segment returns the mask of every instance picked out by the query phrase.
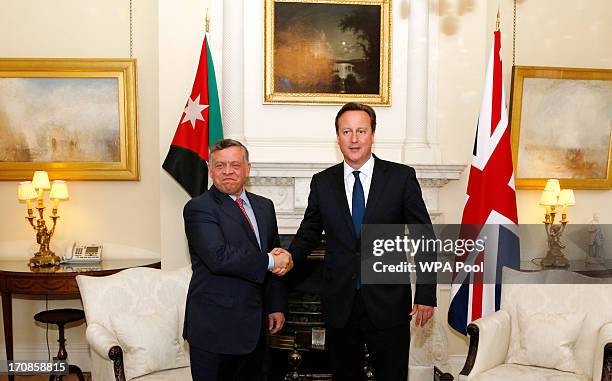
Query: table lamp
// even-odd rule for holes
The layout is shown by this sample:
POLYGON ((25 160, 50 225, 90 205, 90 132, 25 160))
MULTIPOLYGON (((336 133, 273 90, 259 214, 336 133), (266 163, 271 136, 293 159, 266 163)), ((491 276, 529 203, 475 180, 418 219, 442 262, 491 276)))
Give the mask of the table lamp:
POLYGON ((542 192, 539 203, 542 206, 546 208, 544 224, 548 242, 548 249, 545 256, 541 261, 541 267, 557 267, 564 268, 569 267, 569 263, 563 251, 566 246, 561 243, 561 238, 566 226, 569 221, 567 218, 567 208, 576 204, 573 190, 569 189, 561 189, 558 179, 549 179, 546 184, 545 188, 542 192), (558 211, 558 207, 561 207, 562 216, 559 224, 555 224, 555 218, 558 211))
POLYGON ((32 181, 20 182, 18 188, 18 200, 26 202, 27 212, 26 218, 36 233, 36 241, 39 245, 39 249, 29 261, 30 267, 46 267, 59 265, 60 259, 56 254, 49 249, 50 241, 54 233, 57 221, 59 219, 58 210, 59 202, 68 199, 69 196, 66 182, 62 180, 55 180, 51 186, 47 172, 43 171, 35 171, 32 181), (49 229, 44 218, 44 211, 45 209, 43 197, 46 190, 50 190, 49 198, 53 202, 53 206, 51 215, 52 225, 49 229), (36 208, 38 212, 38 217, 34 216, 32 204, 32 200, 37 200, 36 208))

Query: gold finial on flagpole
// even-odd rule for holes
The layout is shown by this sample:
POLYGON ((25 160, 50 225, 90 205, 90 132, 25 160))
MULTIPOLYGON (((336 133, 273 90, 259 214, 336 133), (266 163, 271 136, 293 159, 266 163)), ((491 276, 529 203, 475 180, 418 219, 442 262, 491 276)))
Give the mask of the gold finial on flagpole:
POLYGON ((496 25, 496 29, 494 30, 499 31, 500 29, 500 11, 498 6, 497 14, 496 25))
POLYGON ((209 10, 207 7, 206 11, 205 28, 205 32, 208 33, 209 33, 210 20, 209 15, 209 10))

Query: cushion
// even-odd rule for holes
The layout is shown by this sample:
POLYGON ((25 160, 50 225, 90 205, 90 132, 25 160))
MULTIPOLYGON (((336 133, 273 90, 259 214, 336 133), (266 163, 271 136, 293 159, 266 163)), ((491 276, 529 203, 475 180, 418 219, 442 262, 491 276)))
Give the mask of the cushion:
POLYGON ((519 305, 517 308, 520 348, 508 358, 508 363, 528 365, 554 369, 579 374, 583 373, 577 363, 574 351, 574 346, 579 334, 586 315, 584 312, 561 313, 549 312, 540 312, 532 313, 519 305))
POLYGON ((186 356, 179 338, 179 316, 177 307, 144 315, 115 315, 110 317, 112 327, 120 344, 124 351, 124 363, 125 375, 127 380, 157 371, 183 366, 187 363, 186 356))
POLYGON ((593 377, 593 371, 595 367, 601 369, 601 364, 596 365, 595 350, 599 331, 602 326, 612 321, 612 303, 601 303, 610 299, 612 292, 612 285, 609 278, 591 278, 563 270, 548 270, 536 272, 522 272, 504 268, 503 273, 504 284, 502 288, 501 309, 506 310, 511 316, 511 331, 510 342, 507 358, 520 350, 517 305, 524 307, 528 312, 568 312, 579 311, 587 313, 574 348, 574 352, 578 363, 584 375, 589 379, 593 377))

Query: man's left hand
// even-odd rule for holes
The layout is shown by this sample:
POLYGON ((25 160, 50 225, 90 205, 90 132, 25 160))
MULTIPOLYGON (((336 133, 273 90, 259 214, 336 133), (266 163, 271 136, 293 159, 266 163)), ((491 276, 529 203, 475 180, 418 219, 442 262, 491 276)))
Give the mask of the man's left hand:
POLYGON ((411 312, 411 316, 416 317, 415 325, 418 327, 423 327, 429 320, 433 316, 434 312, 434 307, 432 306, 422 305, 418 304, 414 304, 411 312))
POLYGON ((285 318, 284 313, 280 312, 276 312, 268 315, 268 319, 269 327, 270 334, 275 334, 280 331, 283 327, 285 320, 285 318))

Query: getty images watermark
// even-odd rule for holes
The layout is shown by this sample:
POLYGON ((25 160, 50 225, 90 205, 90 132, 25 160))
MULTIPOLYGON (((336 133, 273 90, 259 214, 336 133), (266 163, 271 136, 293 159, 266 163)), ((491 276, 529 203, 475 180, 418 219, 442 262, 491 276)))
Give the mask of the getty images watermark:
MULTIPOLYGON (((415 239, 406 234, 386 239, 381 238, 372 240, 372 255, 375 257, 381 257, 387 254, 406 253, 413 257, 418 256, 421 252, 425 255, 453 255, 460 257, 473 252, 483 252, 485 249, 486 236, 477 239, 465 238, 447 239, 419 237, 415 239)), ((415 262, 403 261, 397 264, 385 264, 382 259, 373 263, 373 271, 378 273, 391 272, 407 272, 412 273, 417 271, 417 265, 420 272, 446 272, 457 273, 463 271, 473 273, 481 273, 484 269, 484 264, 479 262, 470 264, 462 261, 441 261, 437 260, 433 261, 423 260, 415 262)))
MULTIPOLYGON (((430 284, 474 283, 493 284, 503 283, 502 279, 503 267, 529 272, 551 269, 543 265, 543 258, 553 250, 555 254, 566 253, 572 266, 555 270, 600 274, 612 274, 612 225, 598 225, 599 237, 611 237, 607 240, 601 239, 594 243, 593 225, 567 225, 563 237, 552 237, 543 224, 521 225, 501 225, 493 224, 481 225, 438 224, 434 225, 363 225, 361 234, 360 273, 362 284, 405 284, 409 283, 430 284)), ((585 283, 601 283, 593 277, 593 281, 586 278, 585 283)))

